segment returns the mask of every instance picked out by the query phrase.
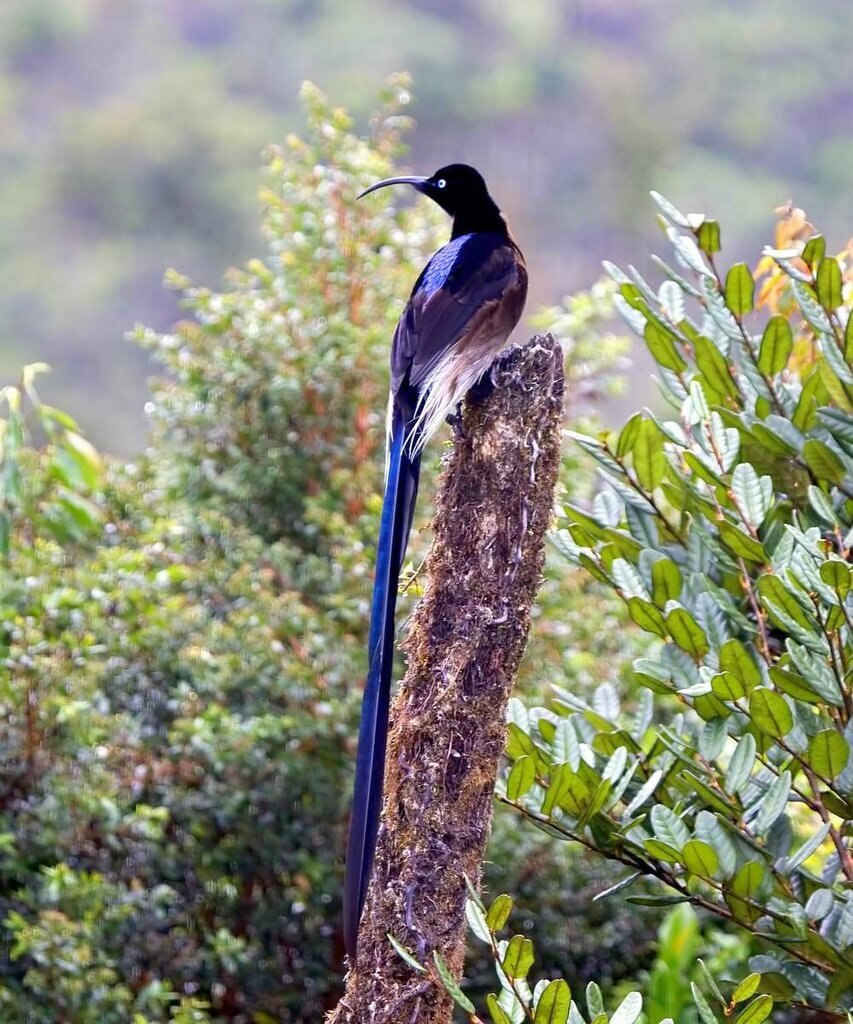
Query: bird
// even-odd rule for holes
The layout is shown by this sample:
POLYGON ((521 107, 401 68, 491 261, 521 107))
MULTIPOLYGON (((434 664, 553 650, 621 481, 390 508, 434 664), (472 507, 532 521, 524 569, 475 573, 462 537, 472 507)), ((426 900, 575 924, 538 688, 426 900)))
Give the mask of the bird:
POLYGON ((391 380, 386 422, 386 466, 368 641, 368 672, 363 695, 352 809, 346 857, 343 908, 344 941, 351 963, 355 962, 359 924, 372 870, 381 807, 394 650, 396 601, 399 578, 414 514, 423 448, 445 419, 455 420, 463 398, 480 381, 489 390, 488 372, 520 318, 526 298, 528 277, 524 258, 481 174, 468 164, 445 165, 430 176, 396 176, 376 182, 362 192, 358 199, 391 185, 407 185, 436 203, 453 219, 450 240, 431 257, 417 279, 394 333, 390 352, 391 380))

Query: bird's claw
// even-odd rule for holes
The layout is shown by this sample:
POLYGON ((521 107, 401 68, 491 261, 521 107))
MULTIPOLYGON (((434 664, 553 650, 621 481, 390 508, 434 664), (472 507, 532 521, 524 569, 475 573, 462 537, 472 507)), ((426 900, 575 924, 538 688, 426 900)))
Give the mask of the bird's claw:
POLYGON ((466 435, 463 425, 462 402, 457 404, 455 411, 447 415, 446 421, 451 428, 455 441, 463 441, 466 435))
POLYGON ((491 367, 474 383, 468 394, 471 401, 478 404, 482 403, 490 397, 496 387, 491 367))

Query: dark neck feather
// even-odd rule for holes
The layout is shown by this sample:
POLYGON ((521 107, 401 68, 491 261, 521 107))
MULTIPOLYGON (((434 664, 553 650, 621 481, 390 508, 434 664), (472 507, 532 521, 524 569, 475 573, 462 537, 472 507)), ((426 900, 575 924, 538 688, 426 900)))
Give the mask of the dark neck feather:
POLYGON ((484 200, 456 214, 454 218, 451 240, 469 233, 494 233, 508 237, 508 230, 507 225, 498 207, 488 195, 484 200))

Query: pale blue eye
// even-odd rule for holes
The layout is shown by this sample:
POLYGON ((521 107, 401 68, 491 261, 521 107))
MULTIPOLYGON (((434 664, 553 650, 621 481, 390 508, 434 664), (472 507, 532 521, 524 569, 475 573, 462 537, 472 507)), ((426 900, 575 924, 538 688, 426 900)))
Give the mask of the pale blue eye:
POLYGON ((441 189, 445 188, 447 184, 445 179, 439 179, 436 184, 437 184, 437 187, 441 189))

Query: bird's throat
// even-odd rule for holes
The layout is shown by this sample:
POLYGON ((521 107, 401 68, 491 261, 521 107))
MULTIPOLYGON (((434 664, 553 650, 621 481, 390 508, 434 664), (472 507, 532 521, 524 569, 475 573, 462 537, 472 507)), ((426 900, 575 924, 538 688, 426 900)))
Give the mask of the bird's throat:
POLYGON ((451 240, 466 234, 483 232, 488 233, 493 233, 508 237, 508 227, 497 205, 490 198, 488 201, 459 212, 454 217, 451 240))

